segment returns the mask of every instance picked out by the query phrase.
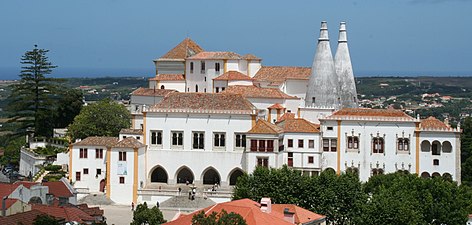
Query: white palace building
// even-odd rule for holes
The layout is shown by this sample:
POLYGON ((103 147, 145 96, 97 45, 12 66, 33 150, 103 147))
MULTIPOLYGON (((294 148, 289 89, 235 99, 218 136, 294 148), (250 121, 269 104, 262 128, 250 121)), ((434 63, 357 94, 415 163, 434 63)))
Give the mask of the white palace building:
POLYGON ((156 75, 149 80, 149 88, 139 88, 131 94, 132 128, 123 130, 118 137, 89 137, 70 145, 69 178, 77 190, 84 189, 90 192, 105 192, 111 200, 122 204, 165 200, 179 185, 187 183, 202 187, 220 184, 220 190, 230 190, 242 173, 250 173, 258 166, 278 168, 286 165, 307 175, 315 175, 328 168, 339 174, 348 171, 356 172, 362 181, 367 181, 373 175, 403 171, 417 174, 422 177, 443 176, 460 182, 460 128, 451 128, 448 123, 432 118, 412 117, 399 110, 358 108, 356 87, 348 49, 345 23, 340 24, 338 46, 334 59, 331 52, 326 21, 322 22, 320 35, 312 67, 263 66, 260 58, 250 54, 242 55, 231 52, 216 52, 206 51, 188 37, 160 58, 155 59, 156 75))

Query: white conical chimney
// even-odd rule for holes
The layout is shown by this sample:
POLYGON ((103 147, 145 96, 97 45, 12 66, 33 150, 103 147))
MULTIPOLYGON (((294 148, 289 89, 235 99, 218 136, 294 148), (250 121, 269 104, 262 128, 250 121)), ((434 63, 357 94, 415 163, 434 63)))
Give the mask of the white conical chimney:
POLYGON ((320 35, 312 66, 312 69, 305 100, 305 105, 310 106, 324 108, 332 108, 337 109, 339 106, 339 100, 338 90, 339 88, 337 75, 335 69, 334 62, 329 42, 327 24, 324 20, 322 23, 321 21, 320 35))
POLYGON ((346 23, 341 21, 339 33, 338 45, 335 57, 335 67, 339 82, 339 92, 341 107, 344 108, 354 108, 358 107, 358 103, 356 87, 353 72, 349 51, 347 42, 346 23))

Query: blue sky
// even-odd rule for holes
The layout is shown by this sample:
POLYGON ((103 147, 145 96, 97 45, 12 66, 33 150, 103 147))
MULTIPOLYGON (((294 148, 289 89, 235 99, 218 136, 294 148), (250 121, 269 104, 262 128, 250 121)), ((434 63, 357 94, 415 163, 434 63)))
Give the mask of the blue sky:
POLYGON ((57 71, 75 70, 127 71, 139 71, 140 75, 152 76, 154 70, 152 59, 159 57, 188 36, 209 51, 233 51, 240 54, 251 53, 263 58, 263 65, 278 65, 311 66, 321 21, 328 21, 332 49, 335 53, 339 22, 346 21, 352 61, 356 75, 472 75, 472 46, 470 39, 472 35, 472 0, 344 0, 256 1, 245 0, 237 1, 165 1, 147 0, 133 1, 115 0, 85 1, 49 0, 0 1, 0 68, 19 68, 19 57, 35 44, 50 50, 49 58, 59 67, 57 71))

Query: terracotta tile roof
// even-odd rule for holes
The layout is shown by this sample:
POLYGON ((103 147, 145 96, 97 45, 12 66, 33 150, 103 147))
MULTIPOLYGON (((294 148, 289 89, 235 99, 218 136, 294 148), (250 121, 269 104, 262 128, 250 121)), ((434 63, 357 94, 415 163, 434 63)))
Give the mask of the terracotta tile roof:
POLYGON ((242 58, 239 54, 232 52, 201 52, 197 54, 188 58, 188 59, 195 60, 214 59, 218 59, 222 60, 227 59, 232 59, 236 60, 238 59, 242 59, 242 58))
POLYGON ((199 53, 203 51, 203 49, 197 44, 192 40, 190 38, 186 38, 180 43, 160 58, 161 59, 185 59, 189 57, 199 53))
POLYGON ((263 88, 255 86, 233 85, 235 86, 229 86, 223 93, 235 94, 239 94, 247 98, 262 98, 283 99, 299 99, 296 97, 288 95, 281 91, 277 88, 263 88))
POLYGON ((293 119, 295 118, 295 114, 293 113, 287 112, 285 113, 275 122, 278 123, 285 121, 287 119, 293 119))
POLYGON ((140 148, 146 146, 133 137, 128 137, 126 138, 125 138, 120 141, 113 146, 115 148, 140 148))
POLYGON ((283 132, 282 128, 278 127, 278 126, 271 123, 265 120, 261 119, 259 119, 256 123, 256 125, 250 129, 247 133, 254 134, 278 134, 283 132))
POLYGON ((131 95, 140 96, 164 96, 170 93, 177 92, 174 90, 164 89, 160 89, 156 88, 156 89, 147 88, 143 88, 141 87, 132 92, 131 95))
POLYGON ((252 54, 247 54, 241 57, 244 59, 249 60, 260 60, 262 59, 252 54))
POLYGON ((422 129, 441 130, 448 130, 452 129, 443 122, 434 117, 431 116, 426 119, 421 120, 421 121, 420 125, 422 129))
POLYGON ((320 125, 318 124, 314 124, 302 118, 298 118, 296 119, 287 119, 282 122, 278 123, 277 125, 282 128, 285 133, 320 133, 319 129, 320 125))
POLYGON ((16 225, 20 224, 27 225, 31 225, 33 224, 35 219, 40 215, 46 215, 46 213, 36 210, 30 210, 30 211, 19 213, 4 217, 0 217, 0 224, 5 225, 16 225))
MULTIPOLYGON (((272 213, 268 213, 262 212, 260 208, 260 204, 254 201, 247 199, 242 199, 229 202, 221 203, 202 209, 207 216, 213 212, 220 213, 223 209, 228 213, 234 212, 242 216, 245 220, 248 225, 294 225, 291 223, 286 221, 278 216, 274 216, 272 213)), ((164 224, 166 225, 191 225, 193 215, 197 214, 202 210, 198 210, 190 214, 181 216, 175 220, 164 224)))
POLYGON ((246 80, 251 81, 254 79, 244 74, 237 71, 229 71, 213 79, 214 80, 246 80))
POLYGON ((9 198, 5 200, 5 206, 6 208, 4 209, 9 209, 12 205, 18 201, 20 200, 16 199, 9 198))
POLYGON ((260 81, 270 82, 274 82, 274 84, 281 83, 289 79, 296 80, 308 80, 311 75, 311 67, 301 67, 279 66, 262 66, 259 70, 254 77, 255 80, 260 81))
POLYGON ((86 204, 80 204, 75 206, 80 209, 86 213, 91 216, 103 216, 104 214, 104 210, 102 210, 98 207, 90 207, 86 204))
POLYGON ((278 103, 277 103, 275 104, 274 104, 268 107, 268 109, 285 109, 285 107, 278 103))
POLYGON ((116 144, 119 140, 118 138, 114 137, 99 137, 96 136, 92 137, 88 137, 78 142, 73 144, 75 146, 102 146, 111 147, 116 144))
POLYGON ((218 113, 241 114, 253 114, 256 108, 246 99, 240 95, 230 94, 199 93, 180 93, 176 92, 168 95, 159 103, 149 108, 148 112, 174 112, 207 113, 218 113))
POLYGON ((63 218, 67 221, 76 221, 80 223, 90 222, 91 221, 95 221, 95 218, 89 215, 83 211, 78 208, 73 207, 53 206, 44 205, 36 204, 32 204, 32 210, 37 210, 47 214, 56 218, 63 218))
POLYGON ((29 189, 33 186, 36 185, 40 184, 36 182, 24 181, 18 181, 14 183, 19 185, 20 185, 20 184, 29 189))
POLYGON ((9 196, 19 185, 20 184, 0 183, 0 199, 4 197, 5 196, 9 196))
POLYGON ((185 79, 183 74, 159 74, 154 77, 155 78, 151 78, 148 80, 153 81, 184 81, 185 79))
POLYGON ((139 135, 143 135, 143 131, 140 129, 122 129, 120 132, 120 134, 130 134, 139 135))
POLYGON ((49 194, 51 194, 55 197, 59 198, 60 197, 72 197, 73 195, 73 194, 62 181, 51 181, 49 182, 43 182, 42 184, 43 186, 47 186, 49 189, 49 194))
POLYGON ((279 217, 283 219, 283 213, 285 209, 289 209, 289 212, 295 213, 294 216, 295 220, 295 224, 303 224, 308 223, 314 221, 324 220, 326 217, 322 215, 315 213, 305 209, 292 204, 272 204, 272 212, 276 212, 272 215, 279 217))
POLYGON ((324 119, 338 119, 367 120, 371 119, 380 120, 393 120, 410 121, 414 121, 415 119, 400 110, 386 109, 381 109, 359 108, 345 108, 335 112, 331 115, 324 119))

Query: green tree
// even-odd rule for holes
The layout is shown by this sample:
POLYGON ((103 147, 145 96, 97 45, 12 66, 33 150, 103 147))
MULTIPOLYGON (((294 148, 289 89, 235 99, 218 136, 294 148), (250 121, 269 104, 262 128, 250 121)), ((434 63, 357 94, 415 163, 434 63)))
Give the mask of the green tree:
POLYGON ((204 211, 201 211, 193 216, 192 219, 192 225, 245 225, 247 224, 243 217, 240 215, 236 213, 232 212, 228 214, 225 210, 223 210, 219 213, 213 212, 209 215, 205 215, 204 211))
POLYGON ((68 89, 60 92, 60 96, 57 103, 57 109, 54 115, 54 128, 64 128, 73 122, 74 118, 79 114, 82 108, 83 104, 83 94, 80 90, 74 89, 68 89))
POLYGON ((34 219, 33 225, 58 225, 60 224, 55 218, 48 215, 38 215, 35 220, 34 219))
POLYGON ((461 136, 461 156, 462 166, 461 179, 463 183, 472 186, 472 131, 472 117, 467 117, 461 127, 463 130, 461 136))
POLYGON ((133 220, 130 225, 158 225, 166 222, 166 220, 164 220, 162 212, 155 206, 152 208, 148 208, 147 203, 145 202, 142 204, 137 205, 136 209, 133 213, 133 220))
POLYGON ((9 123, 15 124, 14 129, 14 135, 19 136, 27 134, 32 134, 35 136, 52 136, 52 122, 51 115, 54 110, 54 106, 51 102, 54 98, 54 94, 57 89, 57 80, 52 78, 47 78, 46 75, 50 74, 56 66, 52 65, 47 56, 48 50, 40 49, 35 45, 34 49, 25 53, 21 58, 22 70, 20 76, 21 79, 19 84, 14 85, 9 100, 10 103, 7 108, 10 118, 9 123))
POLYGON ((78 138, 82 139, 91 136, 118 136, 121 129, 130 127, 131 123, 131 116, 128 110, 123 106, 109 99, 103 99, 96 103, 83 107, 79 114, 74 119, 73 123, 68 126, 68 134, 73 140, 78 138))
POLYGON ((1 164, 5 165, 10 164, 18 165, 20 160, 20 148, 26 144, 26 142, 25 137, 3 136, 2 145, 6 145, 4 154, 1 158, 1 164))

